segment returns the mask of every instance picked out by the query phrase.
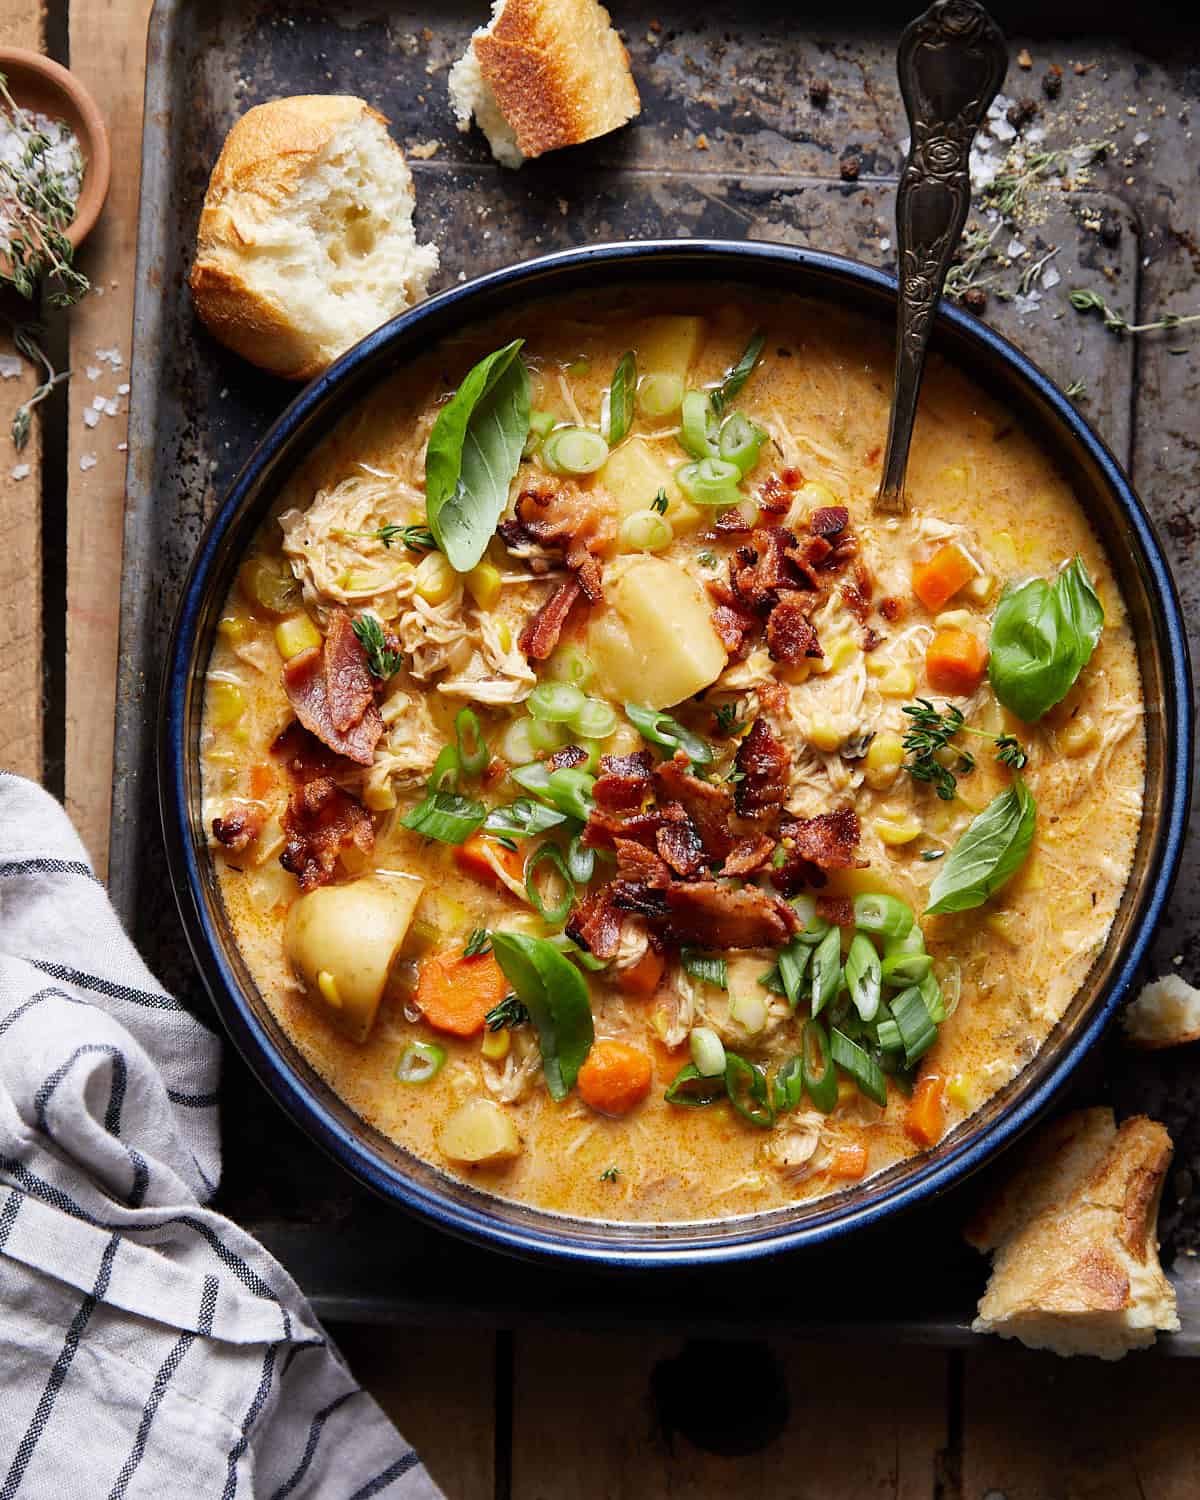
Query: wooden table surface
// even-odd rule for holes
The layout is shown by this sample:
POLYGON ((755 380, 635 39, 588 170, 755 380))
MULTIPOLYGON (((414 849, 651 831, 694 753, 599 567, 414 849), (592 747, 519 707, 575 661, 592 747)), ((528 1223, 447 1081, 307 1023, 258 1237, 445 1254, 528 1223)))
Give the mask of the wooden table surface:
MULTIPOLYGON (((822 1346, 767 1339, 762 1328, 747 1327, 745 1347, 694 1345, 627 1335, 502 1334, 343 1327, 336 1334, 355 1369, 424 1453, 435 1476, 454 1500, 743 1496, 850 1500, 880 1494, 915 1500, 1191 1500, 1200 1495, 1200 1368, 1193 1362, 1138 1355, 1118 1365, 1070 1362, 985 1343, 965 1355, 914 1347, 822 1346), (725 1452, 705 1452, 687 1433, 725 1452)), ((130 357, 147 0, 69 0, 56 0, 45 14, 30 0, 0 0, 0 44, 40 47, 71 63, 108 118, 113 147, 113 181, 105 215, 79 261, 96 289, 66 320, 71 378, 62 411, 47 420, 47 444, 37 427, 23 458, 29 474, 14 478, 15 458, 0 467, 0 766, 45 780, 63 795, 99 869, 106 857, 124 485, 124 411, 88 426, 83 412, 127 382, 130 357)), ((0 441, 31 379, 0 382, 0 441)), ((796 1297, 814 1296, 797 1265, 796 1297)))

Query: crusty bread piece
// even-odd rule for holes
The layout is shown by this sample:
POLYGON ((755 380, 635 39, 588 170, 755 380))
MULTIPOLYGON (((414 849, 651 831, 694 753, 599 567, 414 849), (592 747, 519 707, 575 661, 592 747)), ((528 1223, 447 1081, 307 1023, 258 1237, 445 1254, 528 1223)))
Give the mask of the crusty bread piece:
POLYGON ((1131 1045, 1148 1049, 1156 1049, 1200 1041, 1200 991, 1175 974, 1167 974, 1145 986, 1123 1014, 1122 1023, 1131 1045))
POLYGON ((605 8, 595 0, 494 0, 491 23, 475 32, 464 54, 449 72, 449 92, 460 131, 468 131, 473 116, 487 137, 493 154, 504 166, 519 167, 524 160, 561 147, 578 144, 615 130, 640 112, 640 101, 626 51, 605 8))
POLYGON ((387 133, 385 118, 356 97, 309 95, 282 99, 250 109, 231 129, 212 173, 203 208, 190 283, 197 311, 216 338, 256 364, 286 378, 310 379, 366 334, 422 297, 439 261, 435 247, 418 245, 413 228, 413 181, 402 152, 387 133))
POLYGON ((1154 1342, 1156 1331, 1179 1329, 1174 1291, 1160 1267, 1155 1227, 1164 1177, 1172 1155, 1172 1142, 1163 1126, 1141 1115, 1116 1126, 1111 1109, 1093 1108, 1068 1115, 1043 1130, 1009 1176, 967 1227, 966 1238, 977 1250, 993 1253, 993 1270, 972 1329, 990 1332, 1063 1355, 1088 1354, 1111 1360, 1154 1342))

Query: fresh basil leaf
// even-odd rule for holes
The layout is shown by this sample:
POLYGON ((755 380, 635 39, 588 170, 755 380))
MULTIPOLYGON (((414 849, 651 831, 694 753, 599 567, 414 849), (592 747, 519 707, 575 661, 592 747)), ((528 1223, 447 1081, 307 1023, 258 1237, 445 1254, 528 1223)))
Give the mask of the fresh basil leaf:
POLYGON ((930 888, 926 914, 962 912, 980 906, 1017 871, 1029 853, 1036 825, 1036 803, 1019 775, 1008 790, 1000 794, 972 821, 940 868, 930 888))
POLYGON ((607 440, 611 449, 620 443, 632 426, 634 417, 634 406, 637 383, 636 359, 633 351, 627 351, 618 362, 610 385, 607 440))
POLYGON ((562 1100, 571 1089, 594 1041, 594 1024, 587 984, 577 968, 560 952, 546 940, 512 932, 494 931, 492 935, 493 953, 519 1000, 524 1004, 537 1031, 547 1088, 554 1100, 562 1100))
POLYGON ((426 458, 426 510, 430 529, 454 569, 467 572, 480 561, 507 504, 510 484, 518 469, 530 422, 530 383, 527 369, 518 354, 524 340, 517 339, 474 365, 451 400, 440 411, 429 439, 426 458))
POLYGON ((1051 585, 1039 578, 1005 591, 995 612, 990 639, 989 679, 998 700, 1028 724, 1036 721, 1067 694, 1092 654, 1104 625, 1103 611, 1081 559, 1076 557, 1051 585))
POLYGON ((706 741, 665 713, 642 705, 628 703, 624 705, 626 715, 645 740, 671 750, 682 749, 694 764, 706 765, 714 760, 714 750, 706 741))

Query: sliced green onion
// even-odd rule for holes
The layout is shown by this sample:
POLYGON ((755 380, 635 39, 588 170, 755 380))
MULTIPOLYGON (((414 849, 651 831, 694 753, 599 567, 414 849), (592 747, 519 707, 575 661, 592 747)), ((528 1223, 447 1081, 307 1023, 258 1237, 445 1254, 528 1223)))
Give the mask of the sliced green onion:
POLYGON ((892 999, 891 1009, 902 1040, 906 1063, 910 1066, 920 1058, 933 1044, 937 1037, 937 1028, 931 1017, 918 987, 914 986, 900 992, 892 999))
POLYGON ((753 333, 740 359, 726 374, 718 386, 710 392, 710 399, 713 409, 718 415, 723 414, 730 402, 739 394, 756 367, 766 343, 766 333, 760 329, 753 333))
POLYGON ((743 497, 738 485, 742 475, 736 466, 719 458, 706 458, 681 466, 675 473, 676 482, 685 495, 695 504, 722 507, 738 505, 743 497))
POLYGON ((549 801, 549 778, 551 773, 543 762, 534 761, 528 764, 513 767, 510 773, 513 780, 525 789, 544 799, 549 801))
POLYGON ((876 1039, 879 1046, 882 1050, 890 1052, 903 1050, 903 1041, 899 1028, 889 1012, 879 1020, 876 1029, 876 1039))
POLYGON ((761 449, 768 436, 765 432, 741 413, 733 413, 724 422, 721 429, 719 443, 719 456, 723 460, 734 465, 742 478, 758 464, 761 449))
POLYGON ((714 1077, 708 1077, 702 1074, 694 1063, 687 1063, 677 1074, 663 1096, 668 1103, 691 1108, 705 1107, 712 1104, 726 1092, 724 1074, 714 1077))
POLYGON ((923 954, 925 950, 924 935, 919 923, 915 922, 910 931, 905 936, 884 936, 883 952, 885 959, 899 954, 923 954))
POLYGON ((689 1039, 690 1053, 697 1071, 705 1078, 714 1078, 723 1077, 726 1063, 726 1052, 720 1037, 712 1028, 702 1026, 692 1029, 689 1039))
POLYGON ((611 736, 616 730, 618 721, 615 709, 602 699, 586 698, 568 722, 571 728, 579 735, 587 739, 604 740, 611 736))
POLYGON ((626 351, 621 357, 616 367, 609 390, 608 415, 608 443, 614 447, 624 438, 633 423, 635 395, 637 386, 636 361, 633 351, 626 351))
POLYGON ((537 749, 529 736, 530 719, 524 717, 512 720, 503 731, 497 746, 500 755, 511 765, 522 765, 535 759, 537 749))
POLYGON ((458 752, 456 747, 448 745, 442 748, 435 761, 427 786, 428 792, 453 792, 457 790, 461 766, 458 752))
POLYGON ((547 780, 546 795, 553 805, 569 816, 577 818, 582 822, 586 822, 592 810, 593 804, 592 792, 595 784, 595 778, 584 771, 574 768, 562 768, 550 772, 547 780))
POLYGON ((625 517, 620 526, 619 541, 622 548, 627 551, 658 552, 669 546, 674 538, 674 530, 669 520, 657 511, 648 508, 634 511, 625 517))
POLYGON ((855 925, 859 930, 880 934, 886 937, 905 937, 911 930, 915 920, 912 910, 906 903, 886 893, 877 892, 858 895, 853 899, 855 925))
POLYGON ((511 803, 493 808, 487 815, 483 826, 485 832, 516 838, 527 837, 543 832, 566 821, 565 815, 557 810, 528 798, 518 798, 511 803))
POLYGON ((710 764, 714 758, 714 751, 707 742, 667 714, 648 707, 627 702, 624 706, 626 716, 645 740, 671 750, 681 749, 694 764, 710 764))
POLYGON ((827 936, 832 924, 817 914, 815 898, 802 894, 792 899, 791 903, 801 923, 801 929, 796 939, 807 946, 816 946, 827 936))
POLYGON ((932 970, 932 957, 923 953, 898 953, 885 958, 882 965, 882 976, 884 983, 893 988, 906 988, 910 986, 919 986, 932 970))
POLYGON ((535 409, 530 412, 529 430, 523 450, 523 457, 530 457, 537 449, 545 438, 553 429, 557 420, 553 413, 535 409))
POLYGON ((557 649, 546 664, 546 675, 552 680, 569 683, 580 689, 585 689, 592 679, 595 671, 593 663, 576 645, 566 645, 557 649))
POLYGON ((598 772, 601 757, 604 753, 604 747, 602 742, 594 739, 582 738, 577 742, 579 748, 585 752, 588 758, 578 768, 594 775, 598 772))
POLYGON ((452 793, 441 791, 429 791, 421 802, 401 821, 403 826, 424 836, 454 845, 462 844, 484 821, 487 809, 483 804, 452 793))
POLYGON ((571 740, 571 732, 568 726, 561 723, 539 718, 531 718, 528 722, 528 737, 536 752, 549 753, 565 747, 571 740))
POLYGON ((683 947, 680 952, 681 963, 686 973, 697 980, 724 989, 728 989, 727 961, 723 958, 707 954, 690 947, 683 947))
POLYGON ((678 440, 686 452, 694 459, 716 458, 718 454, 718 425, 716 415, 704 393, 696 391, 687 391, 682 398, 681 409, 681 428, 678 440))
POLYGON ((583 836, 577 832, 569 841, 566 856, 566 865, 571 878, 577 886, 583 886, 589 883, 593 877, 595 869, 595 850, 584 846, 581 841, 583 836))
POLYGON ((643 415, 651 419, 660 419, 668 416, 679 410, 684 394, 684 383, 677 375, 653 372, 645 375, 639 381, 637 395, 638 406, 643 415))
POLYGON ((852 1077, 863 1094, 882 1108, 887 1108, 887 1088, 886 1079, 878 1064, 865 1050, 838 1029, 833 1028, 830 1039, 832 1060, 852 1077))
POLYGON ((548 841, 541 845, 527 861, 525 871, 525 888, 531 904, 543 920, 552 926, 559 926, 566 921, 574 901, 575 893, 574 884, 560 850, 555 844, 548 841), (539 867, 547 864, 562 883, 562 891, 559 900, 552 906, 546 906, 546 897, 538 880, 539 867))
POLYGON ((483 737, 478 717, 470 707, 463 707, 456 716, 455 725, 458 757, 462 771, 471 776, 478 776, 486 767, 490 758, 488 747, 483 737))
POLYGON ((869 1023, 874 1019, 879 1007, 881 996, 881 976, 886 967, 881 965, 878 953, 872 940, 859 932, 852 940, 845 964, 845 978, 850 997, 862 1020, 869 1023))
POLYGON ((526 703, 528 710, 535 718, 558 723, 570 723, 586 701, 582 690, 568 682, 540 682, 531 692, 526 703))
POLYGON ((800 1103, 803 1093, 802 1058, 798 1054, 787 1059, 777 1067, 772 1083, 772 1099, 777 1114, 795 1109, 800 1103))
POLYGON ((836 995, 840 986, 842 975, 840 930, 832 925, 813 952, 811 983, 811 1015, 815 1018, 836 995))
POLYGON ((801 987, 813 950, 796 936, 780 952, 777 960, 779 976, 791 1010, 796 1010, 801 994, 801 987))
POLYGON ((800 1060, 804 1086, 814 1106, 824 1113, 831 1113, 838 1101, 838 1087, 836 1070, 833 1063, 831 1045, 824 1026, 820 1021, 810 1019, 803 1027, 800 1060))
POLYGON ((942 988, 932 970, 918 983, 918 987, 931 1019, 936 1024, 940 1024, 948 1018, 948 1008, 942 988))
POLYGON ((777 964, 759 976, 758 983, 770 992, 786 997, 787 993, 780 971, 779 965, 777 964))
POLYGON ((424 1084, 434 1077, 446 1061, 446 1050, 434 1042, 410 1041, 403 1050, 396 1067, 394 1077, 401 1083, 408 1085, 424 1084))
POLYGON ((728 1096, 736 1112, 751 1123, 761 1128, 769 1128, 775 1123, 775 1111, 769 1099, 766 1077, 760 1070, 735 1053, 726 1052, 725 1086, 728 1096))
POLYGON ((575 426, 564 426, 553 431, 542 442, 542 459, 551 470, 560 474, 578 475, 596 472, 603 466, 609 455, 609 445, 599 432, 575 426))

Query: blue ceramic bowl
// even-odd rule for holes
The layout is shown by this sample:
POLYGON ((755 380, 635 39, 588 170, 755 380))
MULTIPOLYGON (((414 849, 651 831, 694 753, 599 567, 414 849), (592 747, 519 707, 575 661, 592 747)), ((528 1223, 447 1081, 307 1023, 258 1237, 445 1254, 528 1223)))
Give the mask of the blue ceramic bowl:
POLYGON ((950 306, 938 311, 932 346, 1006 403, 1066 473, 1106 546, 1132 614, 1147 708, 1147 780, 1145 813, 1131 879, 1105 948, 1071 1007, 1034 1060, 1007 1087, 929 1153, 818 1202, 726 1221, 666 1225, 587 1222, 511 1204, 443 1174, 364 1125, 322 1082, 284 1035, 256 990, 224 914, 200 819, 199 735, 204 677, 219 612, 245 550, 286 476, 343 413, 378 382, 438 340, 524 302, 619 285, 740 284, 750 292, 792 292, 847 305, 894 327, 897 284, 892 276, 836 256, 765 243, 668 241, 603 245, 552 255, 485 276, 436 297, 371 334, 298 395, 260 442, 203 535, 182 596, 167 659, 161 702, 160 804, 171 871, 190 945, 218 1012, 257 1076, 291 1118, 359 1180, 441 1228, 508 1252, 641 1267, 733 1261, 831 1240, 939 1194, 1015 1140, 1045 1109, 1126 996, 1174 877, 1187 815, 1193 715, 1187 649, 1176 592, 1149 519, 1113 457, 1071 404, 1027 358, 986 326, 950 306))

